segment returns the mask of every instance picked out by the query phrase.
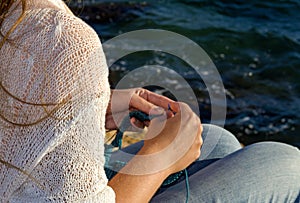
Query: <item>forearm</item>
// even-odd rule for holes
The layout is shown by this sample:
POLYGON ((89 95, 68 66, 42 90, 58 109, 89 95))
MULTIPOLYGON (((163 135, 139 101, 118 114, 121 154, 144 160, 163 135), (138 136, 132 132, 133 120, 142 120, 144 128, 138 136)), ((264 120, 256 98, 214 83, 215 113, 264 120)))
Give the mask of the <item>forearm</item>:
MULTIPOLYGON (((161 171, 153 174, 141 175, 132 175, 128 173, 142 163, 140 163, 140 159, 133 158, 124 168, 125 173, 118 173, 113 179, 109 181, 109 186, 112 187, 115 192, 116 196, 116 202, 120 202, 124 203, 129 202, 149 202, 152 197, 165 179, 166 179, 169 174, 168 170, 161 171)), ((142 149, 137 155, 145 155, 146 151, 142 149)))

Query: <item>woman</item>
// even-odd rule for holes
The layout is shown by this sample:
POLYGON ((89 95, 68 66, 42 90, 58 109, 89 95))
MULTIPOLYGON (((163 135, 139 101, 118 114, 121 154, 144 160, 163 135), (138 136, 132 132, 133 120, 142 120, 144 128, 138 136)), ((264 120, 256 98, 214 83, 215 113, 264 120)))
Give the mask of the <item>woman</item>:
MULTIPOLYGON (((300 181, 300 158, 299 151, 291 146, 275 143, 256 144, 240 150, 239 142, 228 132, 215 126, 201 125, 200 120, 186 104, 178 103, 142 89, 111 91, 117 98, 117 108, 109 108, 110 90, 108 82, 108 72, 100 42, 96 33, 82 21, 74 16, 61 0, 2 0, 1 8, 0 80, 1 84, 0 135, 0 202, 145 202, 149 201, 158 202, 164 201, 181 202, 185 199, 184 180, 166 188, 159 188, 163 181, 171 174, 188 167, 190 178, 190 202, 222 201, 227 202, 263 202, 272 200, 293 202, 299 201, 300 181), (116 124, 112 119, 112 115, 121 115, 129 109, 136 109, 156 116, 149 125, 148 139, 124 150, 144 157, 134 156, 118 174, 108 181, 104 172, 104 140, 105 128, 112 129, 116 128, 116 124), (222 135, 214 150, 204 160, 199 156, 202 139, 217 133, 222 135), (171 144, 176 144, 169 153, 159 153, 171 144), (182 153, 179 157, 173 157, 176 152, 182 153), (129 107, 124 105, 124 101, 129 101, 129 107), (158 153, 154 160, 150 157, 158 153), (149 173, 142 174, 144 168, 149 173), (168 112, 168 105, 173 110, 168 112), (159 169, 160 164, 165 165, 159 169)), ((200 153, 212 150, 204 143, 200 153)))

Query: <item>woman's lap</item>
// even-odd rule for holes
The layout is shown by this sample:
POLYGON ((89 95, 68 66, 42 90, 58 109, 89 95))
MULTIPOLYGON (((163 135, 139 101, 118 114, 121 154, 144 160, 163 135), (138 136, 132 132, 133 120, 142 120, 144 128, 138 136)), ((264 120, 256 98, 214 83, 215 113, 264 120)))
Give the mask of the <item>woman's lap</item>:
MULTIPOLYGON (((197 172, 189 177, 190 193, 190 197, 189 202, 300 202, 300 188, 300 153, 298 149, 285 144, 270 142, 265 142, 251 145, 235 152, 213 163, 197 172)), ((153 198, 151 202, 177 202, 177 200, 184 199, 186 194, 184 181, 179 183, 169 188, 162 193, 153 198)))
MULTIPOLYGON (((222 158, 241 148, 240 144, 239 143, 235 137, 229 132, 224 129, 214 125, 204 124, 203 125, 203 131, 202 136, 203 140, 203 144, 201 148, 201 155, 198 160, 199 161, 203 160, 216 159, 222 158)), ((143 142, 139 142, 122 149, 122 151, 128 153, 132 154, 136 154, 140 149, 143 145, 143 142)))
MULTIPOLYGON (((239 143, 233 135, 224 129, 210 125, 204 125, 203 136, 204 142, 201 151, 201 155, 199 159, 188 168, 190 191, 189 202, 300 202, 300 153, 298 149, 285 144, 270 142, 265 142, 251 145, 241 149, 239 143)), ((181 181, 176 184, 167 188, 162 189, 153 197, 152 202, 184 202, 186 195, 186 190, 185 181, 181 181)), ((127 148, 123 149, 124 152, 135 154, 140 148, 143 143, 138 143, 127 148)))

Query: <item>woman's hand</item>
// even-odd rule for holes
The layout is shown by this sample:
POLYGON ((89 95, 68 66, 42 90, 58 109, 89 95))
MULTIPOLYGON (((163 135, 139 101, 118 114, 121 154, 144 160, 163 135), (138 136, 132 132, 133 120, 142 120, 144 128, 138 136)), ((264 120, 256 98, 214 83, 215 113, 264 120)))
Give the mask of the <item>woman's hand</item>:
POLYGON ((202 126, 199 119, 186 104, 181 103, 177 103, 177 113, 172 117, 167 119, 165 116, 154 118, 149 125, 148 132, 144 141, 144 145, 141 149, 117 175, 109 181, 109 185, 114 189, 116 196, 116 202, 149 202, 152 197, 165 179, 171 174, 184 169, 200 156, 200 149, 202 144, 202 140, 201 136, 202 132, 202 126))
MULTIPOLYGON (((148 114, 155 115, 160 115, 164 113, 168 108, 169 104, 173 110, 177 111, 179 108, 178 103, 168 98, 149 91, 145 89, 141 88, 134 88, 136 89, 112 90, 111 93, 111 98, 107 109, 106 116, 106 129, 112 130, 117 128, 123 119, 128 113, 129 110, 138 110, 148 114)), ((150 123, 141 123, 137 120, 133 118, 131 121, 138 127, 143 127, 150 123)), ((172 117, 173 113, 169 111, 167 114, 168 117, 172 117)))
MULTIPOLYGON (((187 104, 182 103, 178 103, 180 106, 180 110, 172 117, 162 121, 159 117, 152 120, 148 128, 148 132, 144 141, 144 145, 139 153, 145 155, 152 154, 156 154, 155 163, 159 166, 161 170, 167 169, 170 174, 177 172, 185 168, 197 159, 200 155, 200 149, 203 141, 201 136, 202 132, 202 126, 199 118, 190 108, 187 104)), ((150 158, 147 162, 151 164, 150 158)))

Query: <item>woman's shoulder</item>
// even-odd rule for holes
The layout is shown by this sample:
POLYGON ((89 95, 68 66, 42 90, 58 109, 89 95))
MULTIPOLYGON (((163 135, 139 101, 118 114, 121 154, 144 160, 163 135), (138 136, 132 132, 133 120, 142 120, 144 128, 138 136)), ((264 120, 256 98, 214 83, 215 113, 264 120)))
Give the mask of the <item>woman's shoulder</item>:
POLYGON ((63 10, 59 10, 51 8, 45 8, 41 9, 37 9, 29 11, 27 19, 29 25, 33 25, 37 32, 34 32, 39 35, 40 31, 45 34, 44 37, 48 37, 52 40, 64 40, 68 43, 74 44, 92 41, 94 43, 100 43, 99 37, 92 27, 79 18, 74 15, 63 10))
MULTIPOLYGON (((56 60, 64 60, 68 56, 80 53, 88 54, 91 53, 96 53, 102 50, 102 46, 98 34, 87 24, 82 20, 72 14, 65 11, 51 8, 43 8, 39 9, 32 9, 27 11, 25 17, 10 36, 10 39, 17 45, 18 53, 23 55, 27 53, 33 57, 35 61, 44 62, 46 61, 50 63, 56 60)), ((5 29, 8 30, 13 24, 18 16, 17 14, 11 16, 7 19, 5 29)), ((8 44, 0 50, 5 54, 6 47, 9 52, 13 47, 8 44)))

